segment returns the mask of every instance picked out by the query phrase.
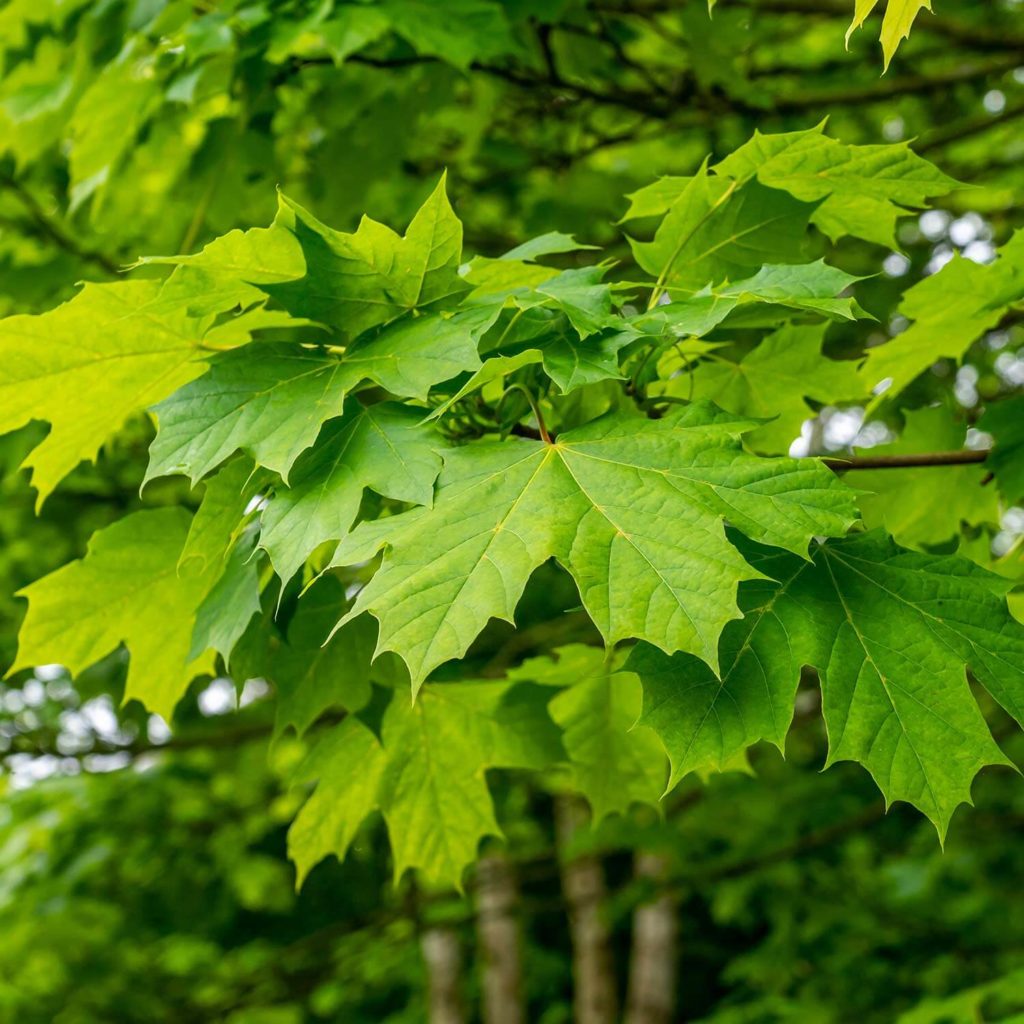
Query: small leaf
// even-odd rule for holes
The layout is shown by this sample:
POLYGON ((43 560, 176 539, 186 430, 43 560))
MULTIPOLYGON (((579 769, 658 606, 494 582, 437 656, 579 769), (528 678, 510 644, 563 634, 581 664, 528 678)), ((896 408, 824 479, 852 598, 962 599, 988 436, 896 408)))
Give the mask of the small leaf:
POLYGON ((297 460, 289 486, 276 490, 263 513, 260 545, 269 553, 277 573, 287 582, 320 544, 344 538, 354 522, 365 487, 396 500, 426 505, 432 502, 434 482, 442 466, 439 451, 445 447, 442 437, 422 422, 423 416, 416 410, 388 402, 364 408, 359 406, 325 426, 316 445, 297 460))
POLYGON ((363 724, 350 718, 320 742, 300 770, 299 779, 319 779, 315 791, 296 818, 289 833, 289 853, 296 864, 300 883, 318 861, 332 853, 343 859, 360 824, 375 809, 382 811, 391 840, 396 882, 411 868, 417 868, 426 883, 460 887, 464 868, 475 859, 480 841, 488 835, 501 835, 484 775, 489 767, 543 768, 563 755, 557 731, 547 714, 545 689, 521 684, 461 681, 457 683, 426 685, 413 705, 404 694, 395 693, 384 715, 379 742, 363 724))

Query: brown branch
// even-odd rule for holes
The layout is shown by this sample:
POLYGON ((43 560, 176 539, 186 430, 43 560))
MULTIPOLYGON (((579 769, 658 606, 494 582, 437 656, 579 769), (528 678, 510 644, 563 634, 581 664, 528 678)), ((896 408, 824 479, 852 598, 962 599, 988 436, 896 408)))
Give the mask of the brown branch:
POLYGON ((853 456, 846 458, 828 458, 823 460, 828 467, 837 471, 951 466, 983 463, 990 453, 988 449, 975 450, 965 449, 957 451, 880 456, 853 456))

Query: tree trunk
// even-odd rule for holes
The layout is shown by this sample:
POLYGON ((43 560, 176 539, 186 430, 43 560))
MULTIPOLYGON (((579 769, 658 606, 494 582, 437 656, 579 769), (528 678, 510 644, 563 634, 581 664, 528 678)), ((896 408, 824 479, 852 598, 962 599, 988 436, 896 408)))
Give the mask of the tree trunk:
MULTIPOLYGON (((676 961, 678 926, 675 901, 672 894, 663 890, 649 901, 639 906, 634 914, 628 997, 625 1024, 670 1024, 675 1007, 676 987, 676 961)), ((638 852, 635 859, 635 875, 640 880, 650 880, 657 884, 663 884, 668 870, 668 859, 662 854, 638 852)))
POLYGON ((573 952, 574 1016, 575 1024, 614 1024, 617 1016, 617 999, 613 956, 611 950, 609 929, 603 913, 606 896, 605 879, 600 861, 592 855, 571 856, 567 853, 576 834, 585 826, 589 813, 585 804, 580 798, 562 797, 556 801, 556 826, 561 866, 562 885, 567 904, 573 952))
POLYGON ((421 932, 420 943, 428 978, 429 1024, 465 1024, 466 1019, 461 990, 461 952, 457 934, 453 929, 440 926, 428 926, 421 932))
POLYGON ((476 899, 477 903, 476 927, 483 972, 482 982, 483 1018, 485 1024, 525 1024, 525 1011, 523 1003, 521 941, 518 909, 519 897, 510 863, 504 853, 494 853, 480 859, 477 869, 476 899))

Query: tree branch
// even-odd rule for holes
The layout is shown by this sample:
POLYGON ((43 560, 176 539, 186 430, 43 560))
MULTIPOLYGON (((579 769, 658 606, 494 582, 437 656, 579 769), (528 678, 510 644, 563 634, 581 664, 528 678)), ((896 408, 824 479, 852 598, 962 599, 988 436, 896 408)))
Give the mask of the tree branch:
POLYGON ((990 453, 989 449, 965 449, 959 451, 880 456, 853 456, 846 458, 827 458, 823 460, 828 467, 837 471, 951 466, 983 463, 990 453))

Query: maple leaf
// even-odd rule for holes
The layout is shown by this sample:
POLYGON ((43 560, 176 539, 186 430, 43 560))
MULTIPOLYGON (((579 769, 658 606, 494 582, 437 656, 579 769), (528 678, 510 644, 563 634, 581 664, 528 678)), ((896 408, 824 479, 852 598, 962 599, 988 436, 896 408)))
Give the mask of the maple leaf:
POLYGON ((286 641, 271 654, 267 676, 274 684, 277 698, 274 731, 275 738, 290 726, 300 736, 328 709, 339 706, 350 712, 362 709, 371 699, 371 662, 377 633, 375 624, 370 616, 360 616, 330 636, 341 608, 346 605, 344 586, 335 577, 327 575, 317 580, 299 601, 297 609, 288 626, 286 641))
POLYGON ((462 243, 462 227, 448 202, 443 174, 436 188, 412 220, 404 237, 382 224, 364 216, 356 233, 343 233, 327 227, 293 201, 282 196, 276 224, 289 229, 299 241, 306 264, 306 275, 299 281, 265 285, 265 290, 293 314, 325 323, 352 337, 409 311, 434 306, 460 295, 466 289, 458 275, 462 243))
POLYGON ((194 358, 203 336, 204 323, 183 313, 157 313, 151 308, 161 294, 159 282, 133 281, 101 285, 86 285, 74 298, 49 313, 35 316, 14 316, 0 321, 0 433, 18 429, 33 419, 45 419, 52 425, 49 433, 26 460, 41 502, 81 460, 91 460, 128 417, 145 409, 201 373, 204 366, 194 358))
MULTIPOLYGON (((786 325, 768 336, 736 363, 720 358, 701 364, 690 372, 665 380, 654 389, 657 393, 709 399, 730 412, 771 421, 747 434, 747 444, 756 451, 787 452, 805 420, 814 414, 806 398, 823 403, 854 401, 864 397, 866 389, 854 362, 830 360, 821 353, 826 325, 786 325)), ((673 362, 662 372, 672 372, 673 362)))
POLYGON ((999 258, 991 265, 981 265, 957 255, 939 271, 916 284, 905 293, 899 312, 913 323, 887 343, 868 349, 862 372, 866 384, 873 389, 884 381, 889 382, 869 408, 869 412, 884 401, 891 400, 919 375, 941 358, 961 359, 973 343, 986 331, 997 325, 1010 307, 1024 301, 1024 232, 1018 232, 999 251, 999 258))
MULTIPOLYGON (((911 150, 906 143, 875 145, 848 145, 824 135, 824 122, 811 129, 766 135, 758 131, 745 144, 714 166, 713 171, 721 180, 730 179, 738 186, 755 179, 771 189, 784 191, 797 199, 814 204, 808 219, 833 240, 848 234, 896 249, 895 226, 897 218, 925 205, 929 198, 944 194, 957 187, 957 182, 911 150)), ((622 221, 665 214, 683 195, 693 191, 697 177, 663 177, 626 197, 631 201, 622 221)))
POLYGON ((296 864, 299 884, 317 862, 331 853, 343 858, 363 820, 376 809, 383 814, 391 841, 396 882, 410 868, 417 868, 427 883, 459 886, 464 868, 475 859, 479 842, 488 835, 501 836, 484 776, 487 768, 542 768, 563 756, 558 731, 546 712, 547 690, 526 684, 460 681, 456 684, 426 685, 413 705, 403 693, 394 694, 383 716, 379 740, 360 720, 349 718, 318 743, 298 772, 297 780, 318 779, 317 787, 295 819, 288 836, 289 854, 296 864))
POLYGON ((386 545, 383 565, 358 596, 349 618, 367 609, 381 622, 379 650, 394 650, 408 664, 415 688, 440 663, 461 655, 492 616, 510 621, 531 571, 554 556, 574 576, 586 609, 609 645, 628 637, 646 638, 666 650, 690 649, 715 666, 721 626, 737 616, 735 586, 757 575, 725 538, 724 518, 759 540, 804 552, 812 535, 843 535, 854 518, 852 495, 824 466, 813 462, 745 456, 737 438, 755 425, 706 404, 694 404, 653 422, 627 415, 610 416, 560 436, 555 445, 521 440, 478 444, 446 453, 434 506, 359 526, 340 546, 333 564, 343 565, 365 560, 386 545))
POLYGON ((198 254, 164 257, 144 257, 138 265, 171 265, 188 269, 178 271, 163 288, 162 298, 166 301, 178 301, 194 316, 238 307, 244 308, 264 302, 268 295, 258 286, 284 283, 303 277, 306 268, 301 247, 291 231, 279 224, 270 227, 231 231, 207 244, 198 254))
POLYGON ((181 473, 195 483, 232 454, 241 449, 261 465, 286 477, 296 457, 313 443, 324 420, 340 414, 344 397, 352 385, 351 377, 343 373, 339 358, 293 345, 263 344, 213 357, 207 372, 154 407, 159 429, 151 446, 146 479, 181 473))
MULTIPOLYGON (((172 508, 137 511, 96 532, 83 559, 70 563, 20 591, 30 605, 19 636, 18 657, 9 672, 40 664, 63 663, 74 676, 124 643, 131 656, 123 700, 138 699, 148 708, 170 720, 176 703, 192 679, 213 669, 213 651, 205 646, 197 651, 193 642, 197 614, 224 575, 232 535, 247 499, 243 489, 250 467, 240 459, 209 482, 201 507, 193 518, 183 509, 172 508)), ((219 596, 229 603, 207 608, 207 620, 196 634, 214 645, 232 631, 216 628, 215 609, 226 609, 233 622, 243 619, 242 628, 252 614, 244 604, 236 606, 237 592, 233 587, 219 596)))
POLYGON ((21 590, 30 605, 20 634, 18 656, 10 671, 48 663, 64 664, 74 676, 125 643, 132 655, 124 699, 138 698, 150 709, 170 719, 175 703, 194 676, 212 669, 212 657, 189 658, 195 613, 208 588, 210 580, 201 574, 178 574, 178 559, 189 530, 190 516, 180 508, 136 512, 95 533, 85 556, 21 590))
POLYGON ((562 740, 571 769, 573 786, 589 801, 595 823, 612 813, 625 813, 634 802, 656 804, 664 793, 667 775, 664 749, 658 736, 650 729, 636 724, 641 712, 642 693, 638 677, 622 668, 623 656, 585 645, 570 645, 554 650, 549 657, 531 658, 509 673, 509 678, 563 688, 547 705, 552 719, 563 731, 562 740))
POLYGON ((954 809, 970 798, 970 782, 984 765, 1009 763, 992 738, 965 677, 967 668, 1018 722, 1024 721, 1024 629, 1010 617, 1004 598, 1012 584, 962 558, 903 551, 878 530, 821 545, 809 563, 778 552, 750 553, 752 564, 779 582, 775 587, 761 580, 742 589, 746 617, 723 632, 721 680, 715 679, 702 661, 681 653, 671 658, 651 648, 640 648, 625 666, 640 675, 646 692, 642 721, 658 731, 668 749, 675 779, 702 766, 715 768, 755 739, 766 738, 781 746, 792 714, 792 700, 803 664, 819 670, 829 746, 828 762, 856 760, 869 770, 889 803, 901 799, 921 809, 943 836, 954 809))
POLYGON ((692 290, 750 276, 766 263, 797 263, 803 255, 807 224, 815 205, 801 202, 784 191, 767 188, 754 180, 742 185, 726 177, 709 175, 706 164, 697 175, 689 180, 667 212, 651 242, 630 241, 634 257, 641 268, 658 280, 660 288, 692 290))
POLYGON ((147 479, 180 472, 196 481, 238 449, 286 479, 296 458, 313 444, 324 421, 341 415, 346 394, 365 380, 373 380, 396 395, 425 399, 432 385, 479 366, 478 341, 500 312, 492 307, 480 307, 445 315, 411 317, 394 323, 373 336, 367 335, 340 355, 289 344, 259 344, 212 358, 208 372, 180 389, 155 408, 159 428, 151 448, 147 479))
POLYGON ((422 412, 390 402, 366 407, 358 407, 325 425, 315 446, 298 459, 287 487, 276 489, 262 515, 260 542, 284 581, 290 579, 306 559, 321 543, 339 540, 348 533, 356 517, 365 487, 396 500, 429 506, 433 499, 433 486, 441 467, 440 451, 445 447, 442 437, 423 423, 422 412))
POLYGON ((824 121, 814 129, 780 134, 755 133, 750 140, 715 166, 715 172, 743 181, 753 178, 774 189, 780 189, 805 202, 820 203, 811 215, 811 221, 834 240, 848 234, 896 249, 895 219, 925 205, 930 197, 942 195, 957 187, 957 182, 911 150, 906 143, 875 145, 847 145, 824 135, 824 121))
POLYGON ((198 658, 204 651, 211 650, 221 655, 227 668, 232 669, 231 655, 252 619, 260 610, 259 558, 254 557, 256 533, 250 528, 232 545, 220 576, 210 589, 196 610, 189 659, 198 658))

